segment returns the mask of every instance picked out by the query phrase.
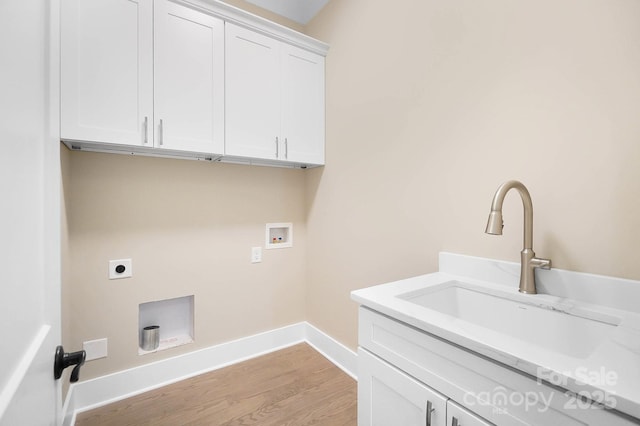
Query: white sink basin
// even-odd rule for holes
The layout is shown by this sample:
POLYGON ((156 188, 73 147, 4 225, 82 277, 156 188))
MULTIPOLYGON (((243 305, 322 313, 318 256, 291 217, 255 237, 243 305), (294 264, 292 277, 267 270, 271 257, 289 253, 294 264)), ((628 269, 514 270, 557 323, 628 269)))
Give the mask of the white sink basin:
POLYGON ((422 289, 398 295, 397 297, 425 308, 450 316, 452 321, 467 323, 472 327, 481 327, 491 331, 504 334, 516 339, 576 358, 587 358, 616 328, 620 322, 619 318, 596 313, 592 315, 582 312, 580 314, 563 312, 558 306, 546 305, 535 296, 495 292, 491 294, 477 290, 468 284, 452 281, 436 287, 422 289))

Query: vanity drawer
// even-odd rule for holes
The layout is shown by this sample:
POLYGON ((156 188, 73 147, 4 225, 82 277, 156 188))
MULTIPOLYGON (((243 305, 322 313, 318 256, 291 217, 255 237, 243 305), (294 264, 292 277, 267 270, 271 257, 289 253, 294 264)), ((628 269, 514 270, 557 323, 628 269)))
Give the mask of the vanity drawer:
POLYGON ((538 382, 535 378, 512 369, 487 358, 362 306, 359 312, 359 345, 456 402, 499 426, 524 425, 561 425, 565 426, 584 425, 598 425, 617 426, 638 424, 596 404, 576 399, 575 395, 565 390, 538 382))

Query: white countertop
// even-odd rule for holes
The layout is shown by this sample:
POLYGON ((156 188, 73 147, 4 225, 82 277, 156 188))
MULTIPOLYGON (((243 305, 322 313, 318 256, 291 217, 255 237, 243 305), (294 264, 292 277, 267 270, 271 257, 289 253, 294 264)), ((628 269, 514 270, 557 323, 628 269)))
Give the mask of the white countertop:
POLYGON ((640 419, 640 282, 553 269, 549 271, 536 270, 536 279, 539 295, 523 295, 518 292, 519 264, 445 253, 440 254, 440 272, 415 277, 354 291, 352 299, 367 307, 521 371, 573 392, 579 393, 618 411, 640 419), (416 304, 397 296, 411 292, 451 284, 451 283, 490 294, 504 295, 530 305, 543 305, 548 309, 574 315, 582 315, 586 312, 593 318, 616 318, 620 322, 603 341, 585 357, 574 354, 560 353, 526 339, 519 339, 416 304))

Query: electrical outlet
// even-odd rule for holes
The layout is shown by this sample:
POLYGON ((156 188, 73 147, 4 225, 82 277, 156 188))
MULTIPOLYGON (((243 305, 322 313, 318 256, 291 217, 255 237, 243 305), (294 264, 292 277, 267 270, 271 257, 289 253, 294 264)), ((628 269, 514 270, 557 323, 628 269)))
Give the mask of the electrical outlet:
POLYGON ((109 261, 109 280, 127 278, 132 277, 133 270, 132 269, 132 259, 122 259, 118 260, 113 260, 109 261))
POLYGON ((92 340, 83 342, 83 349, 86 353, 86 361, 90 361, 96 359, 103 358, 107 357, 107 344, 108 342, 106 337, 102 339, 92 340))
POLYGON ((261 247, 252 247, 251 254, 251 263, 258 263, 262 262, 262 251, 261 247))

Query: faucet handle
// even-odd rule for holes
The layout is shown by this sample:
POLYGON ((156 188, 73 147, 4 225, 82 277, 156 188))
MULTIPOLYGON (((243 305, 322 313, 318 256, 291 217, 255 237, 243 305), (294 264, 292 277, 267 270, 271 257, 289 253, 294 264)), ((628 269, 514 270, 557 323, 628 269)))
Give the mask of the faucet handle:
POLYGON ((530 260, 530 263, 531 267, 535 268, 539 268, 547 270, 551 269, 552 263, 553 262, 549 259, 539 258, 535 257, 530 260))

